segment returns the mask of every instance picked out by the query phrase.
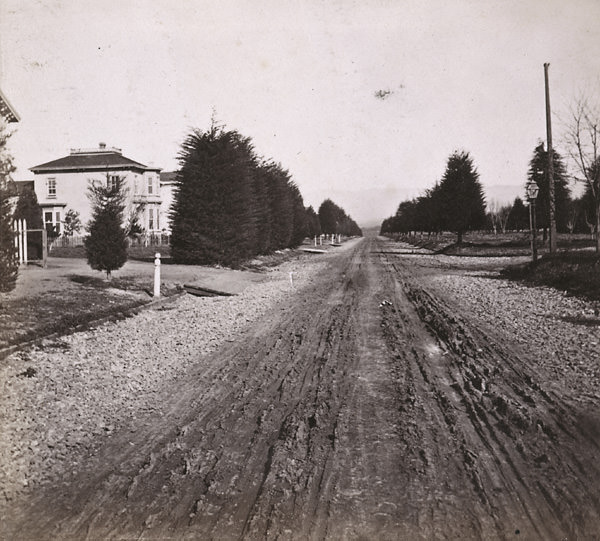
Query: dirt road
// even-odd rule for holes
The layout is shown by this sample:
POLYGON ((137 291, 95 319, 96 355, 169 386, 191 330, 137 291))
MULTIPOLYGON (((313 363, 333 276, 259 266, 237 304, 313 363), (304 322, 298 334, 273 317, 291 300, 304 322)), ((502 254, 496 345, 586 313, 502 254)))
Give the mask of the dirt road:
POLYGON ((322 275, 319 287, 301 290, 241 339, 214 353, 210 370, 191 371, 184 381, 164 388, 159 415, 149 415, 113 435, 95 454, 70 465, 54 486, 14 511, 13 520, 0 532, 7 539, 462 539, 594 539, 600 533, 600 422, 584 412, 574 397, 560 395, 539 373, 535 357, 526 355, 500 332, 484 332, 439 292, 428 291, 420 279, 421 268, 385 250, 380 239, 368 238, 336 257, 322 275))

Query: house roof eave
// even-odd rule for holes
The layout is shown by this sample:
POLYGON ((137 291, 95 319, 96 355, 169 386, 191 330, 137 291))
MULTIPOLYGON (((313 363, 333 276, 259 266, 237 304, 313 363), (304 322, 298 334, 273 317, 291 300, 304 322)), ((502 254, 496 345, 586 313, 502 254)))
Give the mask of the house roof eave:
POLYGON ((0 89, 0 115, 6 118, 7 122, 20 122, 20 117, 14 108, 5 96, 0 89))

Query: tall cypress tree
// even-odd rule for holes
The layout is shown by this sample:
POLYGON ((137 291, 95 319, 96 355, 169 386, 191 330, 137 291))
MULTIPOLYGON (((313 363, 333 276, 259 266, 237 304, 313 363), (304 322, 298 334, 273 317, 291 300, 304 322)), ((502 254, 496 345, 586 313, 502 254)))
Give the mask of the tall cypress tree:
POLYGON ((466 231, 483 227, 486 221, 485 204, 483 189, 479 181, 479 175, 468 152, 455 152, 449 157, 445 172, 439 184, 439 188, 435 195, 439 202, 439 207, 444 229, 457 232, 457 244, 461 244, 466 231))
POLYGON ((254 217, 256 225, 256 254, 268 254, 271 250, 272 222, 268 182, 263 166, 257 163, 253 172, 254 217))
POLYGON ((255 158, 250 140, 233 131, 227 131, 213 124, 208 131, 194 130, 184 141, 179 157, 181 167, 177 179, 177 187, 171 214, 172 223, 171 252, 174 261, 191 264, 218 264, 234 266, 257 251, 257 231, 256 204, 253 190, 254 180, 255 158))
MULTIPOLYGON (((528 176, 528 181, 534 180, 540 189, 536 202, 536 226, 544 229, 544 238, 546 237, 550 222, 549 211, 550 206, 549 199, 549 184, 547 172, 548 164, 547 153, 542 142, 535 149, 529 165, 528 176)), ((555 219, 558 232, 567 232, 568 213, 570 202, 570 193, 566 169, 561 155, 554 149, 553 154, 553 174, 555 189, 555 219)))
POLYGON ((267 181, 269 198, 271 221, 271 250, 279 250, 289 247, 292 241, 294 204, 289 186, 291 181, 288 171, 284 170, 280 164, 271 163, 265 165, 265 172, 267 181))
POLYGON ((318 210, 318 215, 322 231, 325 234, 334 234, 338 232, 339 207, 334 202, 329 199, 323 201, 318 210))
POLYGON ((293 248, 299 246, 304 240, 308 234, 308 219, 302 196, 297 186, 292 182, 289 186, 290 195, 292 200, 293 212, 293 216, 292 233, 289 247, 293 248))

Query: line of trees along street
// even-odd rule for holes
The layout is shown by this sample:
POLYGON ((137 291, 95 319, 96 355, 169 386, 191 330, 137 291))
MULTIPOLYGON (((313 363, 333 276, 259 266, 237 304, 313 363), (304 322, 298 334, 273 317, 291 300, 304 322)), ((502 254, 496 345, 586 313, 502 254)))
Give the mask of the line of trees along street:
MULTIPOLYGON (((518 196, 511 204, 501 205, 494 201, 485 203, 478 175, 468 153, 454 153, 449 159, 443 179, 419 197, 400 203, 395 215, 384 220, 381 227, 381 234, 421 232, 430 234, 445 231, 456 231, 458 243, 462 238, 462 233, 473 229, 499 232, 528 230, 530 226, 528 203, 518 196)), ((580 198, 572 198, 568 183, 569 177, 564 159, 560 153, 553 150, 553 163, 555 190, 555 216, 558 233, 594 233, 596 224, 596 204, 592 186, 588 184, 580 198)), ((534 180, 540 189, 536 203, 536 225, 543 233, 543 241, 547 239, 550 224, 549 207, 548 155, 543 143, 539 143, 534 149, 527 173, 527 182, 534 180)))
POLYGON ((323 234, 341 234, 347 236, 362 236, 362 231, 353 219, 347 215, 345 211, 328 198, 319 206, 318 216, 319 224, 323 234))
POLYGON ((479 181, 479 175, 468 152, 455 152, 448 159, 445 172, 441 180, 419 197, 409 201, 402 202, 399 206, 395 216, 386 219, 381 226, 381 233, 406 233, 417 231, 436 233, 443 231, 451 231, 457 233, 457 243, 461 243, 466 231, 484 228, 486 223, 486 207, 482 187, 479 181))
POLYGON ((300 245, 307 236, 311 237, 325 232, 349 234, 346 230, 357 231, 347 225, 353 221, 337 206, 336 222, 332 231, 322 229, 321 208, 318 215, 311 207, 305 208, 301 193, 288 172, 280 164, 258 157, 250 139, 233 130, 226 130, 214 124, 206 131, 194 130, 185 139, 179 155, 180 168, 177 175, 175 195, 171 213, 172 232, 171 241, 171 255, 174 262, 192 264, 216 264, 235 266, 254 256, 300 245))

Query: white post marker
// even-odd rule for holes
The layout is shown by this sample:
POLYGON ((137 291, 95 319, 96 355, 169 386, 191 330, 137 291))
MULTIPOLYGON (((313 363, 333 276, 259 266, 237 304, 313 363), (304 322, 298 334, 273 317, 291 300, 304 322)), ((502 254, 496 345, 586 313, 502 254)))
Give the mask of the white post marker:
POLYGON ((23 264, 24 263, 23 242, 22 224, 22 220, 18 220, 17 222, 17 226, 19 243, 19 264, 23 264))
POLYGON ((154 265, 155 263, 154 276, 154 287, 153 296, 156 298, 160 297, 160 275, 161 255, 157 252, 155 255, 154 265))
POLYGON ((290 281, 291 289, 294 289, 293 276, 294 272, 290 272, 289 275, 290 277, 290 281))
POLYGON ((22 228, 23 250, 23 256, 24 262, 27 266, 28 262, 28 258, 27 237, 27 224, 26 219, 22 219, 22 228))

